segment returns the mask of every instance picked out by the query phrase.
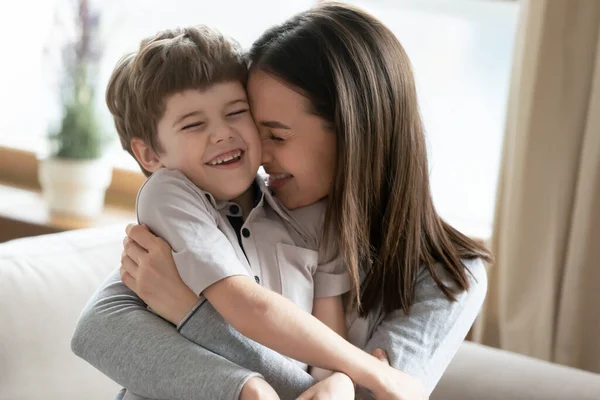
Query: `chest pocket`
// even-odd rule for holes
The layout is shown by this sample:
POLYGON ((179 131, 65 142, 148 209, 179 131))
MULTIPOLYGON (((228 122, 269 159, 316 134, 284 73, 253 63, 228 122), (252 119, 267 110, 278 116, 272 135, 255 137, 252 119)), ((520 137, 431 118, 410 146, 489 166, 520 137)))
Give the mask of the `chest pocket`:
POLYGON ((314 286, 313 277, 316 271, 318 263, 318 252, 308 249, 292 245, 281 243, 276 244, 277 259, 281 280, 282 295, 290 300, 307 312, 312 313, 314 294, 314 286))

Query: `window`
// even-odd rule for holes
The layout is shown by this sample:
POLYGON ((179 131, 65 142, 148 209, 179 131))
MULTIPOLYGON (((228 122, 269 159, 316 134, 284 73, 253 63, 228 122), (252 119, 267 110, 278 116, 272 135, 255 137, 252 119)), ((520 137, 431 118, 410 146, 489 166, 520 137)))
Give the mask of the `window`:
POLYGON ((433 197, 438 212, 449 222, 465 233, 482 238, 491 237, 497 181, 499 170, 506 108, 519 8, 519 3, 514 1, 472 0, 363 0, 350 2, 364 8, 380 19, 395 33, 405 48, 413 64, 420 105, 426 131, 433 197))
MULTIPOLYGON (((413 63, 422 113, 426 129, 430 162, 432 192, 436 206, 444 218, 469 234, 487 239, 491 231, 511 66, 519 3, 514 1, 474 0, 365 0, 348 2, 361 6, 382 20, 400 39, 413 63)), ((32 2, 10 2, 10 9, 4 4, 0 13, 0 33, 5 39, 3 45, 4 62, 0 64, 0 105, 3 111, 0 115, 0 145, 40 152, 45 150, 44 135, 57 120, 61 110, 58 100, 51 89, 52 81, 44 54, 54 44, 47 39, 53 28, 55 9, 69 5, 69 0, 39 0, 32 2)), ((286 1, 272 0, 201 1, 195 0, 162 1, 157 0, 96 0, 91 3, 102 8, 102 35, 104 52, 97 80, 98 84, 97 103, 105 129, 114 131, 110 117, 104 105, 103 92, 114 64, 124 53, 135 50, 141 38, 151 35, 161 28, 206 23, 235 38, 246 48, 267 28, 314 4, 315 0, 286 1)), ((130 156, 115 146, 114 157, 117 167, 137 171, 137 165, 130 156)))

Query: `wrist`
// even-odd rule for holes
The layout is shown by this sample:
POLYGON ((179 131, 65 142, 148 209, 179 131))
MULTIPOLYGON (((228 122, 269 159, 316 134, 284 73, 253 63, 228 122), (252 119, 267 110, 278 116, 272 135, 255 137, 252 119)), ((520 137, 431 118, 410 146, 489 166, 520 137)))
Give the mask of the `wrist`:
POLYGON ((173 304, 169 307, 170 311, 167 319, 176 326, 179 326, 185 317, 189 314, 192 309, 198 302, 199 298, 191 290, 187 290, 180 293, 172 298, 173 304))
POLYGON ((383 386, 382 379, 381 368, 383 364, 368 354, 361 351, 364 355, 360 363, 353 364, 353 370, 348 374, 354 383, 365 387, 373 391, 378 391, 383 386))
POLYGON ((344 384, 347 383, 355 387, 356 386, 353 380, 346 374, 342 372, 333 372, 329 378, 330 379, 332 379, 336 381, 344 384))

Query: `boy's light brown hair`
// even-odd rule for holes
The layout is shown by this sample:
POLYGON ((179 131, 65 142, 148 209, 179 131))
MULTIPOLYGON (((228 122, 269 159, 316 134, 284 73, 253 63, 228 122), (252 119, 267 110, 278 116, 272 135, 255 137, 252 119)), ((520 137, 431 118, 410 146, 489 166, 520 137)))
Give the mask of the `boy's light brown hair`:
MULTIPOLYGON (((204 89, 216 83, 231 81, 239 81, 244 85, 247 75, 247 65, 243 51, 238 43, 205 26, 162 30, 154 36, 141 42, 138 52, 130 54, 119 60, 110 78, 106 92, 106 103, 113 117, 122 146, 135 158, 131 146, 131 139, 140 138, 157 153, 162 151, 157 135, 157 125, 165 111, 165 101, 168 96, 189 89, 204 89)), ((145 175, 150 176, 150 172, 146 170, 140 165, 145 175)))

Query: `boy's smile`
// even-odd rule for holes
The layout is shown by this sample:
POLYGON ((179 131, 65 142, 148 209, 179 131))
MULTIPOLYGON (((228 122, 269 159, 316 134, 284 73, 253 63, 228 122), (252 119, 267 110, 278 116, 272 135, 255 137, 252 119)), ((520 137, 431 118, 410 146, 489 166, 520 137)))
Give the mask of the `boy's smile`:
POLYGON ((157 137, 162 151, 154 154, 155 162, 152 168, 156 170, 163 167, 180 171, 198 187, 210 193, 218 200, 232 200, 244 193, 251 185, 256 175, 260 163, 261 153, 260 141, 256 127, 251 115, 244 88, 240 82, 224 82, 212 85, 203 90, 191 89, 176 93, 164 99, 165 111, 157 126, 157 137))

